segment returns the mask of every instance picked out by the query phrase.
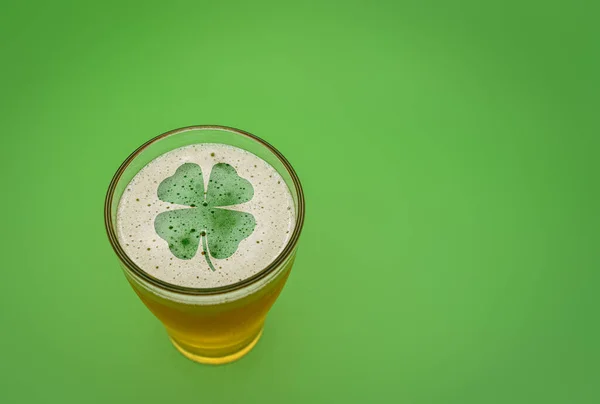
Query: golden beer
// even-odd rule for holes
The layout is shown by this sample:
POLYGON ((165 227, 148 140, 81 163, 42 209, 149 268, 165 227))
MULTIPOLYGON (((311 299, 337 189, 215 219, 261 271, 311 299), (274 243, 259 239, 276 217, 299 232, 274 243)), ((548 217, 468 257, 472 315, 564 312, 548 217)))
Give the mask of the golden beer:
POLYGON ((285 158, 269 144, 249 133, 223 126, 195 126, 175 130, 156 137, 139 148, 121 165, 110 185, 105 204, 105 222, 110 242, 120 260, 127 279, 140 299, 163 324, 173 344, 185 357, 201 363, 214 364, 228 363, 240 358, 252 349, 261 336, 267 313, 279 295, 291 271, 304 218, 304 200, 301 186, 296 174, 285 158))
POLYGON ((289 275, 293 262, 293 257, 273 279, 256 292, 233 301, 220 303, 215 298, 211 304, 196 298, 196 305, 193 298, 188 298, 188 302, 180 301, 154 293, 138 281, 131 278, 129 280, 135 291, 152 313, 163 323, 174 345, 184 356, 201 363, 216 364, 227 363, 238 359, 251 350, 260 338, 267 313, 279 295, 289 275))

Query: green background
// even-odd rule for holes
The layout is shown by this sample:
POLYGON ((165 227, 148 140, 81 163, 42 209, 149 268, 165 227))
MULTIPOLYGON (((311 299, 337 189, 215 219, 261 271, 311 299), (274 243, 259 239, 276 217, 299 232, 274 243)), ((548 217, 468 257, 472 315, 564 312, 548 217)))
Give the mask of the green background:
POLYGON ((600 401, 599 252, 599 46, 598 9, 590 2, 300 2, 138 2, 3 2, 1 16, 2 234, 0 402, 286 403, 345 402, 450 403, 596 403, 600 401), (127 285, 105 235, 102 213, 105 191, 116 168, 135 147, 163 131, 194 124, 219 124, 242 128, 268 140, 288 157, 305 184, 307 217, 294 272, 268 319, 264 338, 245 359, 225 367, 205 367, 186 360, 170 345, 164 331, 127 285))

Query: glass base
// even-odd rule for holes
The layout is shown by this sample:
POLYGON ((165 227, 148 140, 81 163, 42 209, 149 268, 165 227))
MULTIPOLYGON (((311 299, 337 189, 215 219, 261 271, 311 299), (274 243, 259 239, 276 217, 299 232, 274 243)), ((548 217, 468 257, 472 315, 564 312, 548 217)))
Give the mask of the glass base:
POLYGON ((253 349, 261 337, 263 332, 263 328, 261 328, 257 335, 250 343, 234 353, 225 356, 217 357, 209 357, 200 355, 189 351, 185 349, 175 340, 171 337, 169 337, 173 345, 179 352, 187 358, 198 363, 216 365, 231 363, 241 358, 253 349))

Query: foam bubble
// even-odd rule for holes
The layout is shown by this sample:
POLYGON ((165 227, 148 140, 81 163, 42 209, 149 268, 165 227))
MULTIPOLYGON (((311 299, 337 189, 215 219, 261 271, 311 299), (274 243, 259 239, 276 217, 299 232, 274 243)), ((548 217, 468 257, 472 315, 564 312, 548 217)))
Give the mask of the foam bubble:
POLYGON ((291 193, 282 178, 272 166, 252 153, 229 145, 206 143, 182 147, 163 154, 142 168, 129 183, 120 200, 117 215, 117 232, 119 240, 128 256, 145 272, 168 283, 181 286, 204 288, 223 286, 238 282, 259 272, 276 258, 288 242, 295 223, 295 211, 291 193))

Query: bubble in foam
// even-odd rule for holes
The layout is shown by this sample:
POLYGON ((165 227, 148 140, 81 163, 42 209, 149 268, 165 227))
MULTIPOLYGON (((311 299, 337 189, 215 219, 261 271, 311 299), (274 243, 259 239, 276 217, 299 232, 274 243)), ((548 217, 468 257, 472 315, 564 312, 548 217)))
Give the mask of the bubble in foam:
POLYGON ((126 253, 147 273, 166 282, 182 286, 207 288, 227 285, 252 276, 267 266, 285 247, 295 223, 295 214, 291 194, 282 178, 272 166, 253 154, 233 146, 207 143, 182 147, 161 155, 143 168, 132 180, 120 200, 117 218, 118 237, 126 253), (145 206, 152 206, 152 211, 145 206))

